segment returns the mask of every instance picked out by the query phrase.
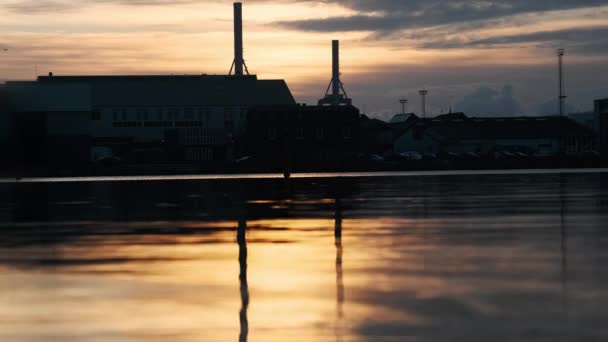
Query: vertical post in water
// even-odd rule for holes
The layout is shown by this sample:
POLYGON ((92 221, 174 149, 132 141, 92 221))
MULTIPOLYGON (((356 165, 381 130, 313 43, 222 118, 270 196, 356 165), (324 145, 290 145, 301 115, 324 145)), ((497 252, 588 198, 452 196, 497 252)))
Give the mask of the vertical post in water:
POLYGON ((236 2, 234 5, 234 52, 235 60, 234 58, 235 76, 242 76, 243 74, 244 57, 243 56, 243 38, 242 15, 242 3, 236 2))

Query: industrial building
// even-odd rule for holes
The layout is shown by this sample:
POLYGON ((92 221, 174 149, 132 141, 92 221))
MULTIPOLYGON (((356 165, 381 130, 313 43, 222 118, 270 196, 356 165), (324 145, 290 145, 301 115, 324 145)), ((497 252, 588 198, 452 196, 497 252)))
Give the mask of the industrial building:
POLYGON ((447 153, 458 154, 473 153, 479 155, 489 155, 495 152, 519 152, 528 155, 569 155, 595 151, 595 136, 594 132, 565 117, 524 117, 502 118, 469 118, 463 113, 451 113, 431 119, 420 119, 410 124, 408 128, 401 134, 395 138, 392 152, 396 154, 413 151, 428 154, 438 154, 447 153))
POLYGON ((599 149, 603 159, 608 159, 608 98, 606 99, 596 100, 594 104, 595 104, 595 111, 599 125, 599 149))
POLYGON ((247 111, 254 106, 293 105, 295 102, 284 80, 258 80, 256 76, 85 76, 57 76, 49 75, 32 82, 9 82, 6 86, 10 108, 16 122, 16 137, 20 145, 26 148, 25 155, 40 161, 63 161, 63 154, 71 160, 81 161, 100 158, 108 154, 135 160, 220 161, 230 157, 245 129, 247 111))

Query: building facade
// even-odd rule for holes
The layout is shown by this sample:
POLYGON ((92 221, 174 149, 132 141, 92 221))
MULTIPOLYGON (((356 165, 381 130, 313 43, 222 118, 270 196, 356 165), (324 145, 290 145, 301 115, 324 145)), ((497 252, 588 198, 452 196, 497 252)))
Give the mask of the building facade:
POLYGON ((608 159, 608 99, 595 100, 595 111, 597 118, 599 122, 599 149, 603 159, 608 159))
MULTIPOLYGON (((8 82, 7 87, 12 115, 16 120, 20 143, 24 145, 39 145, 39 150, 48 149, 47 159, 55 160, 66 152, 62 149, 72 145, 87 146, 87 159, 95 160, 110 155, 129 160, 154 162, 171 161, 199 162, 214 161, 225 161, 232 158, 247 125, 247 111, 258 106, 294 105, 295 101, 284 80, 258 80, 256 76, 123 76, 57 76, 49 75, 32 82, 8 82), (27 126, 37 126, 37 135, 42 134, 44 141, 36 141, 27 126)), ((26 155, 32 156, 31 151, 24 151, 26 155)))
POLYGON ((305 170, 312 169, 339 169, 343 162, 354 157, 357 152, 359 140, 359 110, 352 106, 312 106, 299 105, 269 108, 257 108, 249 113, 248 122, 248 153, 255 158, 259 164, 275 169, 305 170))
POLYGON ((419 120, 394 141, 394 153, 398 153, 414 151, 421 153, 441 154, 445 153, 458 154, 473 153, 481 155, 490 155, 495 152, 519 152, 531 155, 570 155, 593 151, 595 147, 595 137, 592 131, 565 117, 526 117, 504 118, 470 118, 463 115, 458 117, 450 116, 419 120))

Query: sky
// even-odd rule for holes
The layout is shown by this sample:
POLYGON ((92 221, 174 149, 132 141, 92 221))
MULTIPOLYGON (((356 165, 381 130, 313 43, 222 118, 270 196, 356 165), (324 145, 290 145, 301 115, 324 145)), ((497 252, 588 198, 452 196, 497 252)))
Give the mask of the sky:
MULTIPOLYGON (((427 110, 430 116, 452 110, 479 116, 543 115, 557 113, 557 48, 566 48, 565 73, 568 111, 591 111, 594 99, 608 97, 608 0, 473 0, 469 1, 453 0, 245 0, 243 9, 245 59, 250 71, 265 79, 285 79, 298 102, 313 104, 323 96, 331 77, 331 39, 339 39, 341 43, 342 82, 355 105, 371 116, 387 119, 400 110, 399 98, 409 99, 408 111, 420 113, 419 89, 428 89, 427 110)), ((118 74, 228 74, 233 58, 232 1, 209 0, 0 0, 0 81, 33 79, 37 75, 52 72, 57 75, 118 74)))

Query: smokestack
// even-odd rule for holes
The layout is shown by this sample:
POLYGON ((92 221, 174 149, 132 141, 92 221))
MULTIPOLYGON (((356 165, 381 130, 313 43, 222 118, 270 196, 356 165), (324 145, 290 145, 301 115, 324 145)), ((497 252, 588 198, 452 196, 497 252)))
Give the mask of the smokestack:
POLYGON ((236 2, 234 5, 234 64, 235 76, 242 76, 243 74, 244 57, 243 56, 243 39, 242 16, 242 3, 236 2))
POLYGON ((339 44, 339 40, 332 40, 332 61, 333 59, 332 68, 332 96, 340 96, 340 65, 339 44))
POLYGON ((343 85, 340 79, 341 76, 340 71, 340 63, 339 40, 332 40, 332 77, 329 85, 326 90, 325 97, 319 100, 319 105, 330 105, 334 106, 343 105, 352 105, 352 100, 348 98, 343 85), (331 95, 330 92, 330 87, 331 89, 331 95))

